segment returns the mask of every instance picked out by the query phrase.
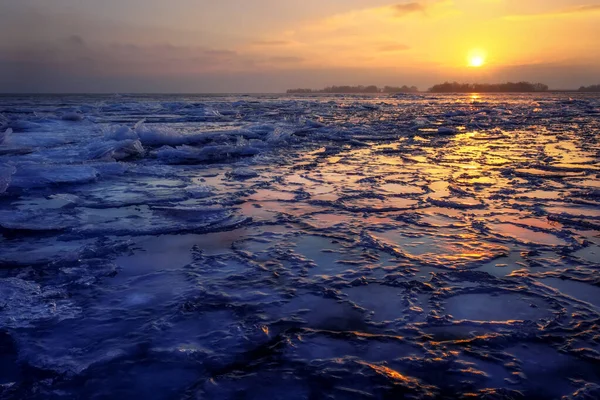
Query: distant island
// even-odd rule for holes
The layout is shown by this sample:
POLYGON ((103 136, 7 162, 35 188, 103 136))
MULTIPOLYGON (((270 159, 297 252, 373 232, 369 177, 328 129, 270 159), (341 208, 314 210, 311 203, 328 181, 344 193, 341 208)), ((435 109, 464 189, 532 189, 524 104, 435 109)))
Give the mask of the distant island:
POLYGON ((435 85, 429 89, 429 92, 436 93, 506 93, 537 92, 544 92, 549 90, 548 85, 541 83, 519 82, 514 83, 510 82, 498 84, 482 84, 476 83, 472 84, 468 83, 446 82, 445 83, 435 85))
POLYGON ((580 87, 578 91, 581 92, 600 92, 600 84, 596 85, 593 85, 585 87, 585 86, 580 87))
POLYGON ((330 86, 320 90, 306 89, 298 88, 300 89, 291 89, 287 90, 287 94, 299 94, 322 93, 328 93, 332 94, 343 93, 350 94, 355 93, 415 93, 419 92, 418 88, 414 86, 409 87, 405 85, 400 87, 392 86, 387 86, 380 88, 374 85, 365 86, 361 85, 357 86, 330 86))
MULTIPOLYGON (((437 84, 427 90, 427 92, 434 93, 518 93, 545 92, 549 91, 548 85, 541 83, 534 83, 523 81, 521 82, 510 82, 493 84, 483 83, 469 83, 447 82, 441 84, 437 84)), ((369 94, 386 93, 390 94, 405 93, 418 93, 419 89, 415 86, 385 86, 381 88, 375 85, 369 85, 367 86, 359 85, 357 86, 329 86, 320 90, 300 88, 287 90, 287 94, 317 94, 321 93, 334 94, 369 94)), ((586 86, 581 87, 576 91, 581 92, 600 92, 600 84, 596 85, 586 86)))

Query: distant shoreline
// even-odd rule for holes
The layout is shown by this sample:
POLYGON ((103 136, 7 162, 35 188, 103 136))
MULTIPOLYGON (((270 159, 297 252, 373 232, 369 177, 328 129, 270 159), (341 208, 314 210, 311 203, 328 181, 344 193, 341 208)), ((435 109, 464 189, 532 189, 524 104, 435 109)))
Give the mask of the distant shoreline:
POLYGON ((574 89, 550 89, 543 92, 530 92, 526 91, 504 92, 499 91, 481 92, 474 91, 472 92, 438 92, 422 91, 407 93, 398 92, 396 93, 372 93, 350 92, 335 92, 325 93, 321 92, 301 93, 291 93, 285 92, 280 94, 292 94, 297 95, 301 94, 310 95, 337 95, 341 94, 360 95, 384 95, 404 94, 406 95, 415 94, 446 95, 454 95, 459 94, 463 95, 474 94, 544 94, 561 93, 590 94, 600 94, 600 91, 596 92, 585 92, 574 89))
POLYGON ((421 91, 415 86, 385 86, 381 89, 375 85, 343 86, 330 86, 323 89, 307 89, 305 88, 289 89, 285 92, 288 94, 404 94, 427 93, 441 94, 446 93, 450 94, 463 93, 532 93, 551 92, 560 93, 565 92, 588 93, 596 93, 600 92, 600 85, 583 86, 578 89, 550 89, 548 85, 541 83, 522 82, 512 82, 488 84, 489 83, 468 83, 448 82, 434 85, 426 91, 421 91))
MULTIPOLYGON (((253 96, 260 95, 269 96, 291 94, 296 95, 300 94, 311 95, 337 95, 341 94, 358 95, 387 95, 402 94, 402 92, 392 93, 385 93, 337 92, 325 93, 321 92, 299 93, 273 92, 175 92, 134 92, 118 93, 96 92, 56 92, 22 93, 0 92, 0 97, 25 96, 103 96, 108 97, 131 96, 253 96)), ((403 94, 436 94, 436 95, 445 94, 449 95, 456 94, 522 94, 563 93, 586 94, 600 94, 600 91, 583 91, 576 89, 549 89, 548 91, 540 92, 479 92, 475 91, 467 92, 455 92, 437 93, 426 91, 420 91, 403 94)))

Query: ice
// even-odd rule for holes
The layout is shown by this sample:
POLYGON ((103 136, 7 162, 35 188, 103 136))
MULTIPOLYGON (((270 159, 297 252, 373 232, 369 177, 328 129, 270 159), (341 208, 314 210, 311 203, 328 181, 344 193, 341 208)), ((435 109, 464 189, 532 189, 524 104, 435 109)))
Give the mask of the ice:
MULTIPOLYGON (((522 385, 526 387, 528 391, 538 393, 540 397, 568 396, 576 391, 576 387, 584 386, 587 390, 589 384, 584 383, 590 381, 594 382, 596 378, 594 374, 589 372, 589 365, 567 354, 562 353, 547 345, 533 343, 529 345, 518 346, 507 349, 507 353, 513 355, 522 362, 519 375, 523 381, 522 385)), ((579 398, 578 394, 573 398, 579 398)))
POLYGON ((145 151, 140 141, 138 140, 123 140, 119 141, 112 141, 97 143, 93 143, 88 150, 88 157, 92 159, 123 160, 134 157, 140 157, 144 155, 145 151))
POLYGON ((257 201, 286 201, 284 200, 290 201, 295 198, 295 194, 290 192, 281 191, 268 189, 258 189, 256 193, 250 196, 248 200, 257 201))
POLYGON ((287 129, 281 127, 277 127, 266 136, 266 141, 271 144, 280 144, 288 141, 293 138, 293 130, 287 129))
POLYGON ((139 140, 144 146, 153 147, 169 146, 174 147, 186 145, 193 145, 237 138, 239 140, 244 135, 259 138, 263 135, 252 135, 253 130, 244 131, 233 129, 226 129, 214 128, 203 131, 180 131, 167 126, 156 124, 150 124, 145 120, 140 120, 131 128, 127 126, 120 126, 104 127, 102 130, 106 139, 119 141, 126 140, 139 140))
POLYGON ((571 280, 552 278, 548 278, 541 280, 542 283, 557 289, 562 293, 572 297, 580 301, 586 302, 591 304, 600 310, 600 288, 592 284, 571 280))
POLYGON ((397 194, 423 194, 423 189, 415 186, 407 185, 396 183, 387 183, 383 185, 380 188, 387 192, 397 194))
POLYGON ((430 264, 448 268, 465 268, 497 258, 506 253, 506 248, 497 245, 479 242, 475 235, 455 230, 444 230, 438 229, 436 232, 404 235, 396 231, 387 231, 373 232, 373 237, 391 249, 397 254, 416 261, 418 260, 425 264, 430 264))
POLYGON ((460 95, 152 95, 4 96, 0 99, 2 142, 0 146, 0 354, 0 398, 236 398, 247 396, 275 398, 561 398, 596 397, 600 354, 596 325, 600 314, 598 280, 600 237, 597 122, 600 100, 594 95, 539 93, 534 94, 460 95))
POLYGON ((13 132, 12 128, 7 128, 4 132, 0 132, 0 145, 5 144, 7 143, 11 136, 13 132))
POLYGON ((132 236, 155 235, 172 233, 197 232, 209 232, 214 230, 229 229, 240 225, 248 220, 243 217, 234 215, 232 211, 224 209, 181 206, 182 207, 156 207, 152 209, 117 209, 89 210, 80 216, 85 222, 74 229, 75 233, 83 235, 103 235, 132 236))
POLYGON ((138 136, 136 132, 132 129, 126 126, 114 126, 110 127, 103 127, 104 137, 108 140, 116 141, 133 140, 137 140, 138 136))
POLYGON ((57 214, 45 212, 31 212, 33 213, 14 211, 10 212, 4 211, 0 211, 0 227, 10 230, 50 231, 60 231, 77 225, 77 221, 74 217, 64 214, 57 214))
POLYGON ((61 117, 62 120, 67 121, 76 122, 81 121, 85 118, 84 117, 81 113, 74 111, 70 112, 68 112, 64 113, 61 117))
POLYGON ((38 129, 42 126, 41 125, 35 122, 23 120, 18 120, 18 119, 9 122, 9 129, 11 129, 15 131, 15 132, 19 132, 38 129))
POLYGON ((438 134, 443 135, 449 135, 457 133, 457 130, 453 128, 449 127, 441 127, 439 128, 438 129, 438 134))
POLYGON ((41 321, 52 319, 58 321, 75 317, 79 311, 67 298, 66 294, 59 289, 42 287, 36 283, 17 278, 0 278, 0 293, 2 297, 3 305, 0 311, 0 322, 4 327, 17 328, 30 327, 41 321))
POLYGON ((63 203, 60 207, 67 207, 73 205, 79 204, 82 200, 77 196, 73 194, 63 193, 56 193, 58 194, 54 194, 49 197, 52 201, 53 200, 63 203))
POLYGON ((204 146, 199 148, 186 145, 175 147, 162 147, 155 152, 156 156, 167 163, 173 164, 186 163, 195 163, 224 161, 229 158, 234 157, 248 157, 258 154, 260 150, 249 145, 242 146, 228 145, 218 145, 204 146))
POLYGON ((355 308, 349 303, 313 294, 303 294, 302 296, 294 297, 290 301, 273 308, 272 313, 277 317, 283 317, 286 315, 294 315, 307 324, 310 328, 337 331, 349 329, 357 329, 364 328, 365 325, 363 312, 355 308))
POLYGON ((504 223, 500 224, 489 224, 490 228, 501 235, 511 238, 514 238, 523 242, 536 244, 554 246, 563 245, 567 245, 566 241, 556 236, 549 233, 535 231, 531 229, 521 227, 511 224, 504 223))
POLYGON ((215 188, 208 185, 192 185, 185 188, 186 193, 192 198, 200 199, 201 198, 212 197, 215 193, 215 188))
POLYGON ((44 187, 54 184, 71 184, 92 182, 98 177, 98 173, 96 169, 86 165, 45 165, 28 163, 22 164, 16 166, 16 171, 12 178, 11 187, 24 188, 31 188, 44 187))
POLYGON ((373 319, 380 322, 385 321, 392 321, 403 317, 407 311, 408 306, 407 302, 403 299, 404 292, 402 288, 379 285, 372 285, 362 286, 344 289, 350 300, 359 306, 373 312, 373 319))
POLYGON ((12 176, 16 171, 16 169, 14 166, 5 164, 0 164, 0 194, 6 191, 8 187, 9 187, 11 182, 12 176))
POLYGON ((499 294, 494 296, 487 294, 465 294, 449 298, 446 303, 446 311, 456 319, 461 320, 490 321, 531 320, 543 318, 549 318, 553 315, 547 310, 547 306, 538 300, 534 299, 529 299, 513 294, 499 294))
POLYGON ((326 238, 315 236, 303 236, 295 240, 295 246, 294 251, 308 260, 313 262, 314 266, 311 270, 311 274, 326 275, 337 275, 341 271, 348 269, 348 266, 336 263, 344 257, 343 247, 339 244, 333 243, 326 238))
POLYGON ((190 143, 189 139, 183 134, 172 129, 161 127, 148 127, 144 122, 140 122, 135 125, 134 131, 143 144, 149 146, 158 146, 165 145, 176 146, 190 143))
POLYGON ((452 208, 465 210, 472 209, 476 209, 485 208, 485 204, 476 200, 472 199, 454 198, 456 199, 442 199, 444 200, 432 199, 430 197, 429 202, 434 205, 440 207, 452 208))
POLYGON ((235 179, 241 179, 239 180, 250 179, 256 177, 259 175, 257 171, 253 169, 249 168, 242 167, 232 170, 228 175, 235 179))

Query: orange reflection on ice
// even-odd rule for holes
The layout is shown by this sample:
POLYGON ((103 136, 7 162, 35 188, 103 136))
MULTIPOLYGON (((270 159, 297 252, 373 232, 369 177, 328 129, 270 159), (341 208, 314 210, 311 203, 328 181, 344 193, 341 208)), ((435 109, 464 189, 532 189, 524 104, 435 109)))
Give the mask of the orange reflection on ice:
POLYGON ((384 366, 376 365, 370 363, 364 362, 359 362, 359 363, 369 367, 379 374, 383 375, 391 379, 397 380, 408 383, 411 382, 417 383, 415 382, 417 381, 412 378, 407 377, 392 369, 384 366))

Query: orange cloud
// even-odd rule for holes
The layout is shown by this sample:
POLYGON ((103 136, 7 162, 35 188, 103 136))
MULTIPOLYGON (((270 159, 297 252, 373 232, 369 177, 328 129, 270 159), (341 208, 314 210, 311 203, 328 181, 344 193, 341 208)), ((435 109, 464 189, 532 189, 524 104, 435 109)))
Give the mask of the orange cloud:
POLYGON ((399 44, 393 43, 395 44, 386 44, 379 47, 379 51, 384 52, 392 52, 409 50, 410 46, 403 44, 399 44))
POLYGON ((505 19, 512 20, 523 20, 539 18, 555 17, 559 17, 579 15, 585 15, 600 12, 600 4, 591 4, 587 5, 580 5, 555 11, 539 13, 513 15, 505 17, 505 19))
POLYGON ((397 4, 390 7, 395 11, 396 16, 401 17, 413 13, 419 13, 417 12, 425 13, 427 7, 425 3, 411 2, 412 3, 397 4))
POLYGON ((261 41, 256 41, 252 43, 253 45, 262 46, 284 46, 292 44, 292 42, 291 41, 281 40, 259 40, 261 41))

